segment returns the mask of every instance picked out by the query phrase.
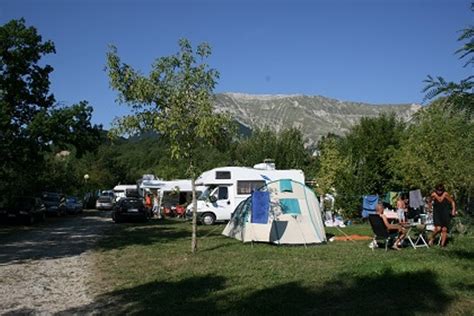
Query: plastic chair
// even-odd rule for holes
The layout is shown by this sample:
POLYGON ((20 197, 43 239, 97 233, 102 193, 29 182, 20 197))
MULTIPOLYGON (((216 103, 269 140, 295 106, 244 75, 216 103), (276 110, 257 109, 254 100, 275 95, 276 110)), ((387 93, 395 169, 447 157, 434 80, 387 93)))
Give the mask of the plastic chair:
MULTIPOLYGON (((370 216, 369 214, 369 221, 372 229, 374 233, 373 241, 374 245, 376 243, 378 239, 383 239, 385 243, 385 251, 389 250, 388 249, 389 242, 394 240, 397 234, 393 234, 389 233, 387 228, 383 220, 379 215, 375 214, 371 214, 370 216)), ((372 247, 373 251, 375 247, 372 247)))
POLYGON ((186 210, 184 206, 180 205, 176 205, 175 212, 177 217, 184 217, 186 210))

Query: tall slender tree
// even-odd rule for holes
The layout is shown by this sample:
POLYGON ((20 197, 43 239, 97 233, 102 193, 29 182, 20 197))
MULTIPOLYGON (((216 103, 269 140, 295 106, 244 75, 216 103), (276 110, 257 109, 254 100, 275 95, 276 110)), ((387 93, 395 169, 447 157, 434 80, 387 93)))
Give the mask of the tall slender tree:
POLYGON ((0 27, 0 164, 0 196, 4 197, 19 192, 22 188, 26 191, 31 191, 33 186, 31 179, 35 179, 34 175, 41 169, 42 158, 41 151, 47 145, 45 137, 41 133, 33 132, 31 126, 38 114, 45 112, 53 106, 55 100, 53 95, 49 92, 49 75, 53 69, 50 65, 39 66, 38 62, 44 56, 55 52, 54 44, 50 41, 43 41, 42 38, 34 27, 26 27, 24 19, 10 21, 0 27))
POLYGON ((147 76, 141 74, 129 65, 122 63, 117 51, 116 47, 112 46, 107 53, 107 68, 111 87, 118 92, 120 101, 129 105, 134 113, 121 118, 115 121, 113 132, 117 134, 132 134, 150 130, 158 132, 162 137, 166 137, 170 143, 172 158, 185 160, 188 167, 187 173, 192 179, 193 220, 192 239, 191 249, 193 253, 197 250, 197 205, 195 181, 200 172, 201 161, 197 157, 196 153, 203 146, 218 146, 220 137, 227 134, 231 131, 231 121, 225 113, 214 113, 212 104, 213 90, 219 77, 219 73, 204 61, 211 55, 211 47, 206 43, 202 43, 194 50, 190 42, 186 39, 181 39, 179 43, 180 51, 173 55, 158 58, 153 64, 152 69, 147 76))

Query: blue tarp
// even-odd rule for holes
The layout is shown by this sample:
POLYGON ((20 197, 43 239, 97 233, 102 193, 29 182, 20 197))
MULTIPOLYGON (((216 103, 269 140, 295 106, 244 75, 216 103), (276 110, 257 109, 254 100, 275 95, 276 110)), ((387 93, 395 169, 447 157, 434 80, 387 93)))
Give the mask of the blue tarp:
POLYGON ((283 192, 293 192, 292 187, 291 179, 283 179, 281 180, 280 181, 280 191, 283 192))
POLYGON ((301 211, 299 205, 298 199, 292 198, 287 198, 283 199, 280 199, 280 204, 283 214, 293 214, 298 215, 296 214, 301 214, 301 211))
POLYGON ((268 191, 263 192, 259 191, 252 192, 252 204, 251 223, 266 224, 268 223, 268 215, 270 200, 270 195, 268 191))
POLYGON ((369 216, 371 214, 375 214, 376 205, 378 204, 378 199, 379 199, 378 195, 365 195, 367 196, 363 196, 363 204, 362 217, 365 218, 369 216))

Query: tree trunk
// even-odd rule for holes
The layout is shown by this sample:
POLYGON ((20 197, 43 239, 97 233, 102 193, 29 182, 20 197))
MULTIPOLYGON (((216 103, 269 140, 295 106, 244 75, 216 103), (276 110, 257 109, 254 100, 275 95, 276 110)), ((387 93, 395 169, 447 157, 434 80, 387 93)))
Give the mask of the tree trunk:
POLYGON ((191 248, 193 255, 197 250, 197 205, 196 190, 195 179, 193 176, 191 180, 192 190, 192 239, 191 248))
POLYGON ((324 215, 324 194, 321 194, 320 197, 320 210, 324 215))

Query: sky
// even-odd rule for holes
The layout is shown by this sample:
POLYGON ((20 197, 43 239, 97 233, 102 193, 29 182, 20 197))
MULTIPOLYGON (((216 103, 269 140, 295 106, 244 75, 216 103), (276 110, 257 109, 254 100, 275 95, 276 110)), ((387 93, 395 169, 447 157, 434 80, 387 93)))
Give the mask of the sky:
POLYGON ((472 68, 463 68, 463 64, 454 53, 461 45, 457 40, 461 30, 474 22, 474 13, 470 9, 470 0, 256 0, 166 0, 162 1, 140 0, 0 0, 0 24, 24 17, 28 26, 34 26, 45 40, 52 40, 56 47, 56 54, 44 57, 41 62, 52 65, 51 90, 59 103, 70 105, 86 99, 94 108, 92 122, 109 128, 113 118, 129 113, 128 106, 116 103, 117 93, 110 88, 105 68, 105 55, 110 44, 116 45, 122 61, 147 74, 156 58, 177 53, 179 38, 187 38, 195 45, 208 41, 213 51, 209 64, 221 73, 215 92, 236 92, 256 94, 293 94, 320 95, 341 100, 382 104, 421 103, 423 99, 423 80, 430 74, 457 81, 472 74, 472 68))

